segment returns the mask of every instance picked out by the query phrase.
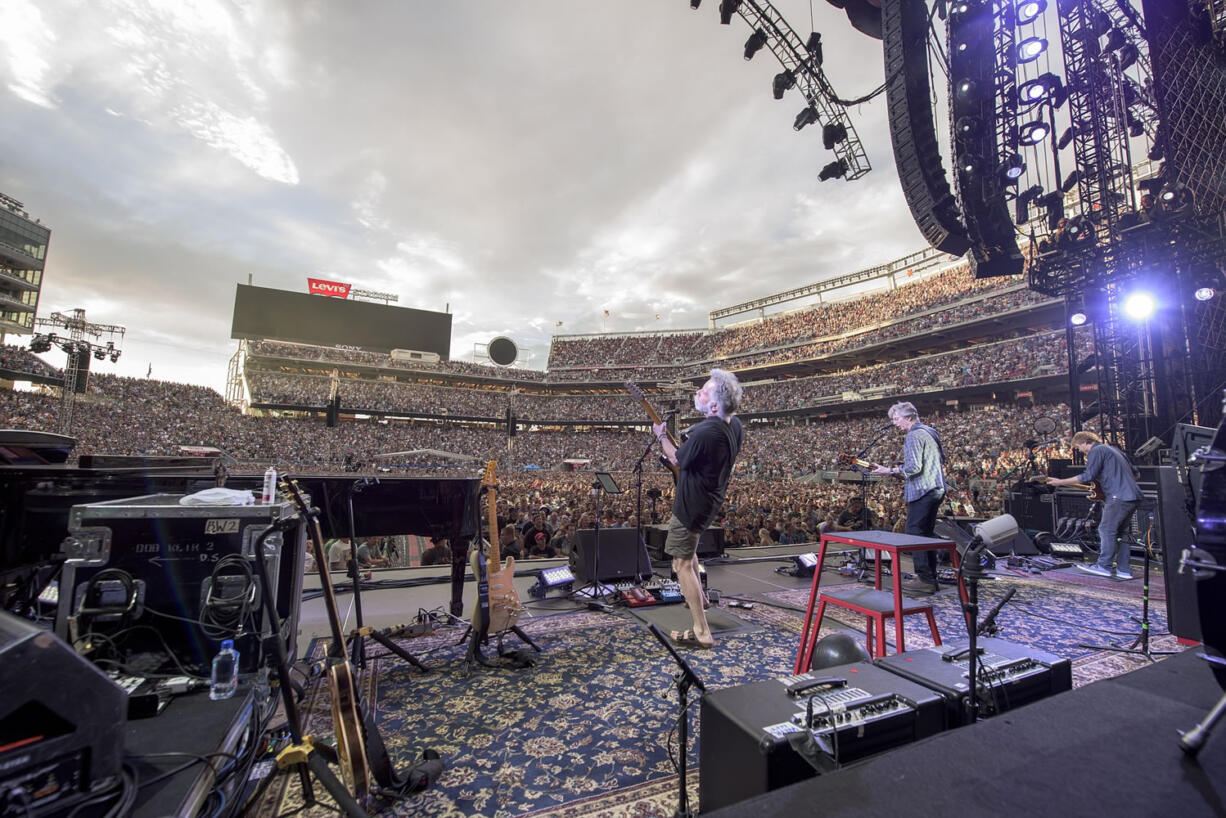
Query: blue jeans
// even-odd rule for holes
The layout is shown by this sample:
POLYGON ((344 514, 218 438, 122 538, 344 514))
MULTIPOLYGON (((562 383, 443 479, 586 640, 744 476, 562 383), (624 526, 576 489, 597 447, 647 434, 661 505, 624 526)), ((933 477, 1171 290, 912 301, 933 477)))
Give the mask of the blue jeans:
MULTIPOLYGON (((904 530, 906 534, 925 537, 933 537, 935 524, 940 504, 944 496, 944 490, 937 488, 908 503, 907 517, 904 530)), ((935 550, 912 552, 914 570, 920 580, 927 583, 936 584, 937 554, 935 550)))
POLYGON ((1118 571, 1125 573, 1129 573, 1129 563, 1130 549, 1128 544, 1119 542, 1119 538, 1127 531, 1130 519, 1139 505, 1139 501, 1125 501, 1109 497, 1104 503, 1098 528, 1100 543, 1100 552, 1097 565, 1110 572, 1114 563, 1118 563, 1118 571))

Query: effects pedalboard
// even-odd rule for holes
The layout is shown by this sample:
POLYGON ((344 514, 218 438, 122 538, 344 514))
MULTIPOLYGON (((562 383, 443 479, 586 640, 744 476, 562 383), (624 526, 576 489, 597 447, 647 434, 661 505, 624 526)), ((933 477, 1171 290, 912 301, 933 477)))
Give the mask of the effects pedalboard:
POLYGON ((619 584, 616 589, 620 598, 630 607, 643 607, 660 604, 676 604, 684 601, 679 584, 675 581, 653 579, 642 587, 630 584, 619 584))

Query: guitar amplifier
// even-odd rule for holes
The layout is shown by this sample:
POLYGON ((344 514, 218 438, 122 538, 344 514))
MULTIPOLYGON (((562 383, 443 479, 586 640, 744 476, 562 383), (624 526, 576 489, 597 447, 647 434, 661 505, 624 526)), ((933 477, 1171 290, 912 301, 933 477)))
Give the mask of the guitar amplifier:
MULTIPOLYGON (((982 716, 994 715, 1070 689, 1072 685, 1070 660, 1001 639, 985 637, 976 640, 981 652, 977 672, 982 716)), ((969 641, 964 639, 939 646, 885 656, 876 661, 877 667, 935 691, 944 699, 949 727, 967 724, 966 704, 969 688, 969 662, 964 653, 969 641)))
POLYGON ((945 722, 940 696, 928 689, 863 662, 717 690, 705 694, 701 703, 700 802, 704 813, 816 775, 816 770, 793 749, 788 736, 803 732, 809 696, 813 696, 813 732, 818 740, 835 752, 840 763, 854 761, 943 731, 945 722), (843 681, 841 686, 812 688, 795 697, 788 695, 789 686, 821 676, 843 681))
POLYGON ((238 506, 184 506, 179 503, 181 495, 159 494, 74 506, 69 514, 69 535, 62 547, 68 558, 64 566, 54 632, 70 643, 87 628, 105 635, 139 624, 151 626, 128 631, 119 643, 130 658, 139 657, 142 668, 169 647, 180 662, 206 671, 224 638, 232 638, 240 624, 245 635, 236 642, 243 672, 254 672, 262 657, 261 635, 271 634, 272 626, 265 622, 261 596, 269 593, 281 621, 281 637, 291 658, 295 655, 306 529, 301 522, 287 533, 273 532, 264 540, 262 559, 272 587, 262 588, 254 562, 256 540, 276 521, 294 515, 291 502, 238 506), (215 567, 227 557, 237 557, 216 571, 215 567))
MULTIPOLYGON (((722 557, 725 552, 725 531, 722 527, 712 526, 703 531, 700 536, 696 551, 697 556, 701 559, 722 557)), ((659 561, 666 561, 672 559, 664 552, 664 546, 667 534, 667 526, 661 525, 643 527, 649 555, 652 560, 659 561)))

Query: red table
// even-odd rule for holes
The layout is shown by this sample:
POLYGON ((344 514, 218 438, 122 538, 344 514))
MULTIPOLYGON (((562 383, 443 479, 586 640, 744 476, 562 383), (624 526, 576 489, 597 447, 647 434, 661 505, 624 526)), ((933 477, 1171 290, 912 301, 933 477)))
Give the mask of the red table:
MULTIPOLYGON (((960 561, 956 544, 949 540, 924 537, 887 531, 872 530, 823 534, 820 541, 818 556, 794 671, 799 674, 808 670, 820 628, 813 620, 828 543, 839 543, 891 554, 896 638, 896 646, 903 646, 903 610, 901 586, 900 554, 937 549, 948 550, 955 571, 960 567, 960 561)), ((968 601, 968 595, 960 571, 958 577, 959 592, 964 606, 968 601)), ((875 560, 875 587, 881 590, 881 558, 875 560)), ((967 615, 968 629, 972 626, 967 615)))

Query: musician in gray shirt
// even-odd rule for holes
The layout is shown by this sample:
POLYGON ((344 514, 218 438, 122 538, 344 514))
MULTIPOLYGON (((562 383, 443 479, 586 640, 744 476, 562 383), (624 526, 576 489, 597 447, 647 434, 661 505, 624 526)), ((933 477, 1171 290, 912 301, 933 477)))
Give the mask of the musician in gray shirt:
POLYGON ((1116 579, 1127 580, 1133 579, 1129 566, 1130 546, 1119 539, 1127 532, 1131 518, 1139 505, 1142 495, 1127 458, 1121 451, 1102 442, 1098 435, 1087 431, 1079 431, 1072 437, 1072 446, 1086 456, 1086 467, 1082 473, 1070 478, 1048 480, 1050 485, 1061 486, 1099 482, 1105 495, 1098 530, 1100 542, 1100 552, 1096 565, 1077 564, 1079 569, 1098 576, 1111 577, 1114 565, 1116 579))
MULTIPOLYGON (((908 508, 904 533, 930 538, 934 536, 935 522, 946 488, 943 470, 944 457, 939 435, 936 430, 920 421, 916 407, 911 402, 899 402, 889 408, 888 417, 896 427, 906 432, 903 449, 903 462, 901 466, 889 467, 876 464, 873 473, 897 475, 905 478, 904 495, 908 508)), ((901 587, 912 593, 931 594, 938 590, 936 550, 913 552, 916 580, 904 582, 901 587)))

